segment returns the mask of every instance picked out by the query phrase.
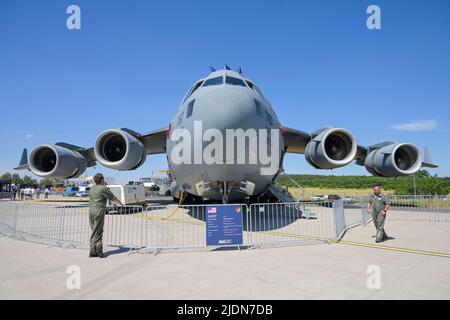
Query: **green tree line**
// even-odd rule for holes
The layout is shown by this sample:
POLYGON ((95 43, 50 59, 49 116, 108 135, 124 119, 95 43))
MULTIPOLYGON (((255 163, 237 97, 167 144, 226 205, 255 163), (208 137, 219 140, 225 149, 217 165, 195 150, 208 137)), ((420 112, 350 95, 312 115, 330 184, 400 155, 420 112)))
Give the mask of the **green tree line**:
POLYGON ((39 186, 41 188, 52 186, 54 180, 45 178, 46 179, 40 179, 39 181, 27 175, 21 176, 20 175, 16 173, 12 174, 8 172, 0 176, 0 180, 8 180, 12 182, 14 184, 18 186, 24 186, 35 187, 39 186))
MULTIPOLYGON (((391 178, 368 176, 357 176, 313 175, 289 174, 290 177, 300 185, 304 187, 331 188, 371 188, 376 183, 381 184, 384 189, 393 190, 395 194, 414 194, 414 189, 413 176, 407 176, 391 178)), ((418 195, 448 195, 450 192, 450 177, 439 177, 430 175, 428 171, 424 170, 419 170, 416 174, 416 191, 418 195)), ((289 178, 284 175, 279 175, 276 181, 280 186, 287 187, 297 187, 289 178)))

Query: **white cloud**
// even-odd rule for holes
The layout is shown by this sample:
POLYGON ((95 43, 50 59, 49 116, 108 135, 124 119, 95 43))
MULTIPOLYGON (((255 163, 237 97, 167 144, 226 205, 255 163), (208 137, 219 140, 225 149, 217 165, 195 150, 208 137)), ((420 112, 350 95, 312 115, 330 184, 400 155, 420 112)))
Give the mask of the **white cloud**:
POLYGON ((439 122, 435 120, 420 120, 418 121, 411 121, 407 123, 392 125, 394 126, 390 127, 396 130, 409 131, 429 131, 437 129, 439 126, 439 122))
POLYGON ((25 137, 27 139, 32 139, 34 136, 34 134, 26 134, 25 137))

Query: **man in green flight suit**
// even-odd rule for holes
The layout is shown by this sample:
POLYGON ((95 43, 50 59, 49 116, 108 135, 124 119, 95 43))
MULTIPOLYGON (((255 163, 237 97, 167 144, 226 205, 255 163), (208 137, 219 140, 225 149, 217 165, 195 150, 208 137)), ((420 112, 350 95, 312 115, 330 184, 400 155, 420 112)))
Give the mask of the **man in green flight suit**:
POLYGON ((89 257, 95 257, 104 258, 102 241, 104 222, 106 211, 106 206, 107 200, 111 200, 118 205, 123 206, 122 202, 114 196, 110 189, 105 186, 104 176, 98 172, 94 177, 95 185, 91 187, 89 197, 89 220, 92 233, 90 240, 90 252, 89 257))
POLYGON ((387 236, 384 227, 386 216, 386 214, 390 207, 390 202, 389 198, 385 195, 381 193, 381 187, 378 183, 373 186, 373 194, 370 195, 368 203, 367 208, 368 213, 372 215, 373 221, 377 232, 376 234, 376 238, 375 242, 379 242, 387 239, 387 236))

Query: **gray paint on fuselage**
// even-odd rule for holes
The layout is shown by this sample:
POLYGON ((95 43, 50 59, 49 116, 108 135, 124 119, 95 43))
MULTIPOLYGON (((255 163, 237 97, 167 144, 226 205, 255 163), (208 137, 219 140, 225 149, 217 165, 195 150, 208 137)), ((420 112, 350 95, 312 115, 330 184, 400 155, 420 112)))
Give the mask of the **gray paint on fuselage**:
MULTIPOLYGON (((265 191, 272 181, 275 175, 261 175, 259 159, 257 164, 240 164, 236 164, 236 154, 238 150, 235 149, 235 159, 234 164, 227 164, 225 160, 226 155, 225 144, 226 129, 271 129, 278 129, 280 125, 279 120, 267 100, 253 89, 247 86, 225 84, 213 85, 199 88, 186 99, 186 95, 171 121, 171 134, 175 129, 182 128, 187 129, 191 134, 193 144, 194 138, 194 121, 202 121, 203 134, 207 129, 214 128, 220 130, 224 136, 223 164, 185 164, 176 165, 170 161, 170 155, 175 144, 174 141, 167 140, 167 152, 170 169, 180 189, 198 196, 195 184, 202 181, 211 182, 213 189, 202 196, 217 200, 222 199, 222 194, 216 182, 227 181, 227 185, 237 189, 241 181, 249 181, 255 184, 255 194, 259 194, 265 191), (192 115, 187 119, 187 108, 189 103, 195 99, 192 115), (261 102, 262 116, 257 114, 254 98, 261 102), (270 116, 272 121, 268 121, 270 116)), ((221 76, 227 75, 244 80, 252 81, 243 77, 239 73, 228 70, 220 70, 209 74, 204 80, 221 76)), ((235 200, 246 197, 244 193, 237 191, 232 191, 229 195, 229 200, 235 200)), ((283 156, 284 144, 280 136, 280 155, 283 156)), ((249 155, 248 143, 246 143, 245 154, 247 160, 249 155)), ((209 142, 203 142, 203 149, 209 142)), ((192 151, 192 163, 194 157, 192 151)))

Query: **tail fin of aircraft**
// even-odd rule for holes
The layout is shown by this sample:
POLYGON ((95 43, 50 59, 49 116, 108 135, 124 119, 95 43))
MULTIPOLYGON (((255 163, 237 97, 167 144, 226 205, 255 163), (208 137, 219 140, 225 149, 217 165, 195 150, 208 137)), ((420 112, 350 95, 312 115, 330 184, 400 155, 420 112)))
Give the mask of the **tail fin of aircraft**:
POLYGON ((18 167, 14 168, 14 170, 22 170, 29 169, 28 160, 27 150, 28 149, 24 148, 22 154, 18 167))
POLYGON ((436 168, 439 166, 432 162, 431 156, 429 152, 428 147, 425 147, 423 160, 422 163, 422 167, 432 168, 436 168))

